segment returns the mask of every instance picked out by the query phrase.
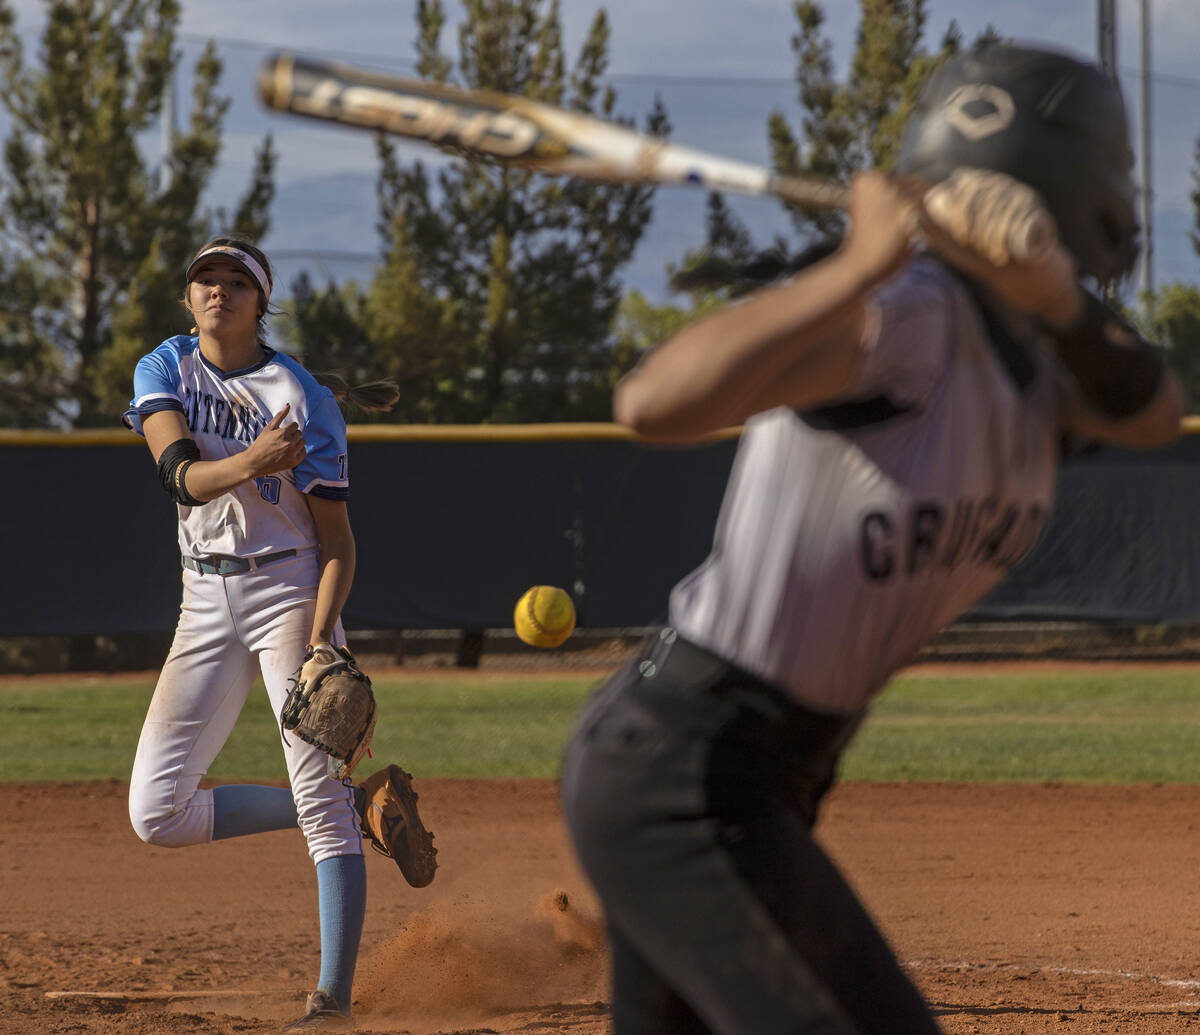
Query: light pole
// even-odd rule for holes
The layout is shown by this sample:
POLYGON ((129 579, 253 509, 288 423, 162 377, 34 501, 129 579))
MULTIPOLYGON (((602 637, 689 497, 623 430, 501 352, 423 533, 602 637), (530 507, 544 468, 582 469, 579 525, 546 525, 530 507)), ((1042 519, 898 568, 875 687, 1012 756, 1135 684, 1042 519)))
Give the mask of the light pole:
POLYGON ((1098 56, 1101 67, 1113 78, 1117 78, 1116 52, 1115 0, 1098 0, 1098 56))
POLYGON ((1140 87, 1140 143, 1142 174, 1141 211, 1143 246, 1141 255, 1140 290, 1148 324, 1153 325, 1155 313, 1154 298, 1152 210, 1153 200, 1151 112, 1151 90, 1150 73, 1151 61, 1149 0, 1141 0, 1140 22, 1141 50, 1140 87))

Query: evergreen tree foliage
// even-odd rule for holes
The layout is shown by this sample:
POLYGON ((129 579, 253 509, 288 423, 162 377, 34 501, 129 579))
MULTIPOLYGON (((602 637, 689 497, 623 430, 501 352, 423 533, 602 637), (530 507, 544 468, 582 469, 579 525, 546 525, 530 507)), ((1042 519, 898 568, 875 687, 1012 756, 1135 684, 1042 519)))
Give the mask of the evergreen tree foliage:
MULTIPOLYGON (((614 360, 612 325, 621 297, 620 270, 630 260, 651 216, 651 188, 587 183, 461 159, 428 167, 420 161, 405 165, 390 141, 380 137, 380 231, 386 257, 368 292, 368 335, 375 360, 373 376, 396 376, 405 392, 395 419, 463 423, 607 419, 614 360)), ((447 16, 441 0, 423 0, 417 6, 419 73, 428 78, 525 96, 611 119, 616 117, 616 93, 605 82, 610 27, 603 9, 596 14, 575 63, 568 69, 563 50, 558 0, 464 0, 456 64, 442 54, 440 40, 447 16)), ((660 103, 644 122, 647 131, 665 136, 670 127, 660 103)))
POLYGON ((1190 235, 1191 242, 1195 251, 1200 255, 1200 139, 1198 139, 1194 151, 1195 164, 1192 171, 1193 190, 1189 194, 1193 207, 1193 229, 1190 235))
MULTIPOLYGON (((766 126, 772 166, 781 173, 845 182, 865 168, 892 169, 896 160, 901 134, 919 91, 934 69, 961 47, 961 32, 952 20, 934 53, 923 49, 927 0, 859 0, 860 18, 855 47, 846 76, 839 81, 834 65, 831 42, 824 33, 825 11, 819 0, 793 0, 797 29, 790 42, 796 63, 795 77, 802 114, 798 133, 781 111, 771 112, 766 126)), ((756 251, 743 224, 727 209, 715 220, 711 206, 706 245, 684 257, 672 283, 681 290, 705 289, 735 296, 805 265, 844 232, 845 217, 842 212, 783 202, 802 247, 793 253, 785 236, 778 233, 770 246, 756 251)), ((980 38, 996 38, 990 26, 980 38)))
POLYGON ((1156 292, 1154 306, 1154 326, 1150 329, 1152 338, 1168 349, 1168 363, 1182 380, 1187 396, 1189 413, 1195 413, 1200 407, 1200 289, 1195 284, 1177 283, 1167 284, 1156 292))
MULTIPOLYGON (((0 391, 0 422, 27 426, 112 425, 131 397, 133 362, 167 336, 189 329, 181 303, 185 262, 209 233, 228 228, 225 212, 201 213, 199 202, 218 160, 221 121, 229 101, 216 96, 221 66, 211 43, 193 67, 190 123, 172 139, 165 177, 141 151, 138 137, 156 125, 178 56, 174 48, 179 12, 177 0, 45 0, 46 24, 35 60, 26 62, 12 4, 0 0, 0 71, 7 85, 0 98, 14 125, 5 146, 0 191, 0 348, 4 386, 0 391)), ((273 193, 273 152, 269 137, 258 154, 251 184, 231 218, 256 236, 266 230, 266 209, 273 193)))
MULTIPOLYGON (((774 111, 768 121, 768 136, 773 162, 779 172, 817 176, 846 183, 856 171, 868 168, 891 169, 896 161, 901 133, 920 88, 937 65, 959 49, 962 34, 952 21, 935 53, 926 52, 922 44, 926 22, 926 0, 860 0, 860 19, 855 48, 845 80, 835 78, 829 39, 823 34, 824 10, 818 0, 794 0, 798 31, 792 39, 799 99, 802 110, 801 135, 797 135, 782 112, 774 111)), ((840 233, 844 222, 843 214, 790 204, 793 222, 801 235, 840 233)))

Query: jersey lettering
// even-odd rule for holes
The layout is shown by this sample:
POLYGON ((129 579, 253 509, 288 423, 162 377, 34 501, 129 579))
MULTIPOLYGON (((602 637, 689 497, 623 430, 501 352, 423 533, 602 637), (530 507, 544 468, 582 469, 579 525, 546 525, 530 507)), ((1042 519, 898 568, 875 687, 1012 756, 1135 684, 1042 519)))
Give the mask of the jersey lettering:
POLYGON ((936 566, 950 571, 966 563, 1007 570, 1015 566, 1034 546, 1047 516, 1046 508, 1038 503, 1001 505, 993 495, 979 499, 963 498, 948 506, 936 501, 916 501, 903 516, 875 509, 863 515, 860 527, 860 554, 865 575, 869 581, 887 581, 896 574, 903 559, 903 573, 911 578, 936 566))
POLYGON ((254 479, 255 483, 259 490, 260 496, 267 502, 273 504, 279 504, 281 483, 280 478, 273 476, 261 476, 254 479))
POLYGON ((919 504, 913 509, 912 532, 908 546, 907 572, 910 576, 927 567, 933 563, 939 535, 944 522, 944 513, 941 507, 929 504, 919 504))
POLYGON ((974 508, 973 501, 968 499, 961 499, 954 503, 950 529, 947 534, 941 558, 942 566, 948 569, 955 568, 969 538, 974 508))
POLYGON ((209 433, 213 414, 213 405, 214 401, 211 395, 205 394, 201 400, 204 411, 204 421, 202 431, 204 433, 209 433))
POLYGON ((894 571, 895 555, 892 546, 894 539, 894 530, 891 520, 887 514, 880 512, 872 512, 865 516, 862 523, 861 550, 864 568, 868 578, 872 580, 883 580, 889 578, 894 571))
POLYGON ((245 405, 235 405, 206 393, 200 393, 190 387, 183 389, 183 409, 189 428, 194 434, 201 433, 215 434, 221 438, 240 441, 249 444, 260 434, 266 423, 259 415, 245 405))

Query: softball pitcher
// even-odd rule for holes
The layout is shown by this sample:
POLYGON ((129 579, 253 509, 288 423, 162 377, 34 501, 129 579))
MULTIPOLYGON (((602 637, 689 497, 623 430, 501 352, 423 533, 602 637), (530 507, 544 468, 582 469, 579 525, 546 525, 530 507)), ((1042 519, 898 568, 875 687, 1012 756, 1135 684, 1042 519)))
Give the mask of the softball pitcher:
POLYGON ((615 417, 647 437, 678 440, 745 423, 708 560, 674 587, 667 626, 593 697, 568 746, 563 777, 564 806, 575 848, 602 902, 609 934, 615 1035, 795 1035, 799 1033, 933 1034, 937 1023, 852 890, 811 834, 820 802, 871 700, 934 634, 988 592, 1031 549, 1050 511, 1064 432, 1137 447, 1165 444, 1177 434, 1182 410, 1180 387, 1153 348, 1079 285, 1080 275, 1106 282, 1128 271, 1137 251, 1129 150, 1120 90, 1097 69, 1063 54, 996 44, 961 54, 927 85, 904 137, 898 178, 863 173, 852 185, 851 231, 837 250, 790 278, 690 326, 646 357, 615 391, 615 417), (924 189, 962 167, 995 171, 1036 189, 1054 216, 1061 242, 1032 259, 992 266, 971 247, 1005 211, 987 177, 929 217, 924 189))
POLYGON ((204 245, 187 268, 185 304, 196 324, 192 335, 173 336, 137 363, 133 398, 123 421, 146 439, 166 493, 178 504, 183 593, 179 622, 142 729, 131 778, 129 809, 134 830, 148 844, 175 847, 300 826, 317 871, 322 970, 305 1015, 286 1030, 349 1026, 352 985, 365 909, 363 833, 398 862, 412 884, 428 883, 434 873, 431 837, 421 824, 407 773, 389 766, 360 788, 328 777, 328 755, 295 736, 282 740, 291 789, 256 785, 198 787, 230 734, 259 672, 277 716, 309 646, 345 647, 340 615, 355 574, 355 544, 347 512, 349 481, 345 424, 335 396, 293 359, 266 346, 265 322, 273 280, 266 255, 246 241, 221 236, 204 245), (379 826, 385 811, 391 815, 388 831, 379 826))

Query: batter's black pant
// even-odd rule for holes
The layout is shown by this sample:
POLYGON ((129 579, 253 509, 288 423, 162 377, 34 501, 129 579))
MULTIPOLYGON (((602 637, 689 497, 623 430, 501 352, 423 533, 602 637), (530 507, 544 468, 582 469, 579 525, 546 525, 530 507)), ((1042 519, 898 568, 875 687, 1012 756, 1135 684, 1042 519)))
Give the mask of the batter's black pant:
POLYGON ((612 677, 587 706, 567 749, 562 782, 563 803, 574 846, 604 908, 611 953, 613 1022, 616 1035, 845 1035, 924 1035, 940 1029, 861 904, 810 833, 819 801, 833 782, 838 757, 858 725, 858 717, 820 715, 798 706, 781 691, 685 642, 668 629, 656 637, 652 648, 612 677))

